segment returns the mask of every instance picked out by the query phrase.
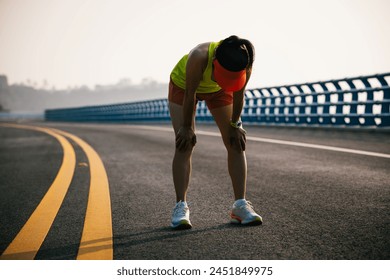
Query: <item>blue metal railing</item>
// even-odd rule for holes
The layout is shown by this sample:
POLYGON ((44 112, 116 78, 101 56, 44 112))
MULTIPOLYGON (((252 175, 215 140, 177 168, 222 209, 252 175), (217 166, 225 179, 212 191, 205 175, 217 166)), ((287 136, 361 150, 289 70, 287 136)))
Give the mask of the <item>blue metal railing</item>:
MULTIPOLYGON (((309 83, 262 88, 247 90, 242 116, 244 123, 257 124, 324 126, 377 127, 390 127, 390 89, 389 85, 390 79, 390 73, 381 74, 309 83)), ((50 121, 107 122, 166 122, 170 121, 167 99, 156 100, 109 105, 49 110, 45 110, 45 118, 50 121)), ((212 122, 212 117, 204 102, 199 102, 196 113, 197 122, 212 122)))

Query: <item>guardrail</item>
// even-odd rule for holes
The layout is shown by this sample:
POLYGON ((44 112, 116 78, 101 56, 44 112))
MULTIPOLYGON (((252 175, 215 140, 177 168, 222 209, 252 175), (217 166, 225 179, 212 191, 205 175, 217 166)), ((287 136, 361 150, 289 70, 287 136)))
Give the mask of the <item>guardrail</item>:
MULTIPOLYGON (((366 127, 390 127, 390 121, 390 73, 324 81, 247 90, 242 116, 243 122, 253 124, 294 125, 319 126, 366 127)), ((156 100, 108 105, 49 110, 45 110, 45 117, 47 121, 107 122, 166 122, 170 120, 167 99, 162 99, 156 100)), ((197 122, 212 122, 212 117, 204 102, 199 102, 196 112, 197 122)))
POLYGON ((0 112, 0 121, 5 121, 24 120, 37 120, 41 121, 44 120, 44 114, 42 113, 15 112, 0 112))

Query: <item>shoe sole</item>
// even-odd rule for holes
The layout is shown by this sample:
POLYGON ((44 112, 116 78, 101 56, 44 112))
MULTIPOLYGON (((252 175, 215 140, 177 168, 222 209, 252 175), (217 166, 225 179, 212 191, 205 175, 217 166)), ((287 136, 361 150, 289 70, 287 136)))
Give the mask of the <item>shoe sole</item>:
POLYGON ((255 226, 262 225, 262 220, 257 220, 244 224, 241 225, 248 226, 255 226))
POLYGON ((177 225, 175 225, 171 224, 171 228, 174 230, 184 230, 191 229, 192 227, 191 223, 183 222, 185 223, 181 223, 177 225))
POLYGON ((246 223, 242 223, 242 222, 238 217, 233 215, 232 213, 231 216, 231 223, 234 224, 240 224, 244 226, 253 226, 262 225, 262 219, 260 218, 256 219, 253 221, 246 223))

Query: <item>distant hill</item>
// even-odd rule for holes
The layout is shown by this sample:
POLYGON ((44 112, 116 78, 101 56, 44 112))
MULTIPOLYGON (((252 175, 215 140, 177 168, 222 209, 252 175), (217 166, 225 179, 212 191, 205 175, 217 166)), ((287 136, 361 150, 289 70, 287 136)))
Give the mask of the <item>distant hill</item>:
POLYGON ((64 108, 108 104, 123 103, 143 100, 147 100, 161 98, 166 98, 168 91, 168 84, 159 83, 150 79, 145 79, 139 84, 132 84, 125 80, 123 80, 114 85, 95 86, 95 88, 91 89, 85 86, 66 90, 44 89, 38 89, 31 86, 20 84, 8 85, 6 76, 0 74, 0 111, 19 112, 35 112, 39 113, 47 109, 64 108))

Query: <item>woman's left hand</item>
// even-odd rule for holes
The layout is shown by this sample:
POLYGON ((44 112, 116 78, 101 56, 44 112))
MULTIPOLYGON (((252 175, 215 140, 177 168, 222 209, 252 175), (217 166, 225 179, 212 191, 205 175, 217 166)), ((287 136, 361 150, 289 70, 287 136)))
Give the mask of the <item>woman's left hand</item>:
POLYGON ((232 127, 230 127, 229 135, 229 139, 231 147, 239 152, 241 152, 245 151, 246 145, 246 132, 243 128, 239 127, 238 128, 232 127))

